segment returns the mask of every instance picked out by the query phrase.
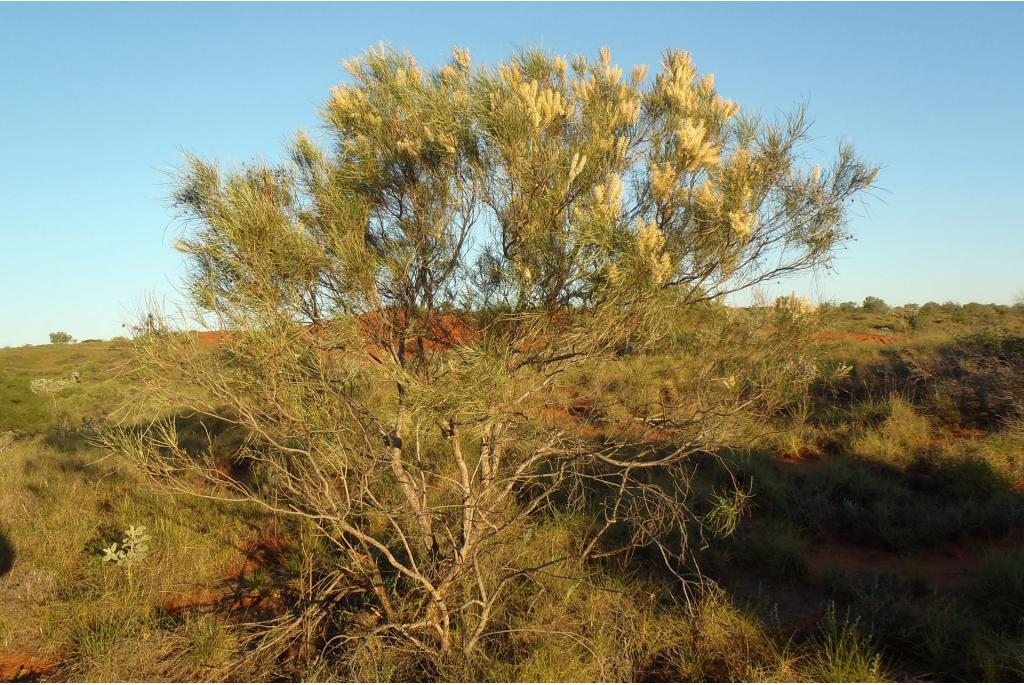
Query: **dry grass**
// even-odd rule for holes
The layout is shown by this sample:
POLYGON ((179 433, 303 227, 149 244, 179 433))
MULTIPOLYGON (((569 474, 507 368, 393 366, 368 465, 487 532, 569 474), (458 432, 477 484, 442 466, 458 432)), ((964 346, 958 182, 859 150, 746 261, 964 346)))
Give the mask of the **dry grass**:
POLYGON ((917 413, 911 403, 896 394, 887 399, 887 416, 879 426, 867 429, 864 433, 853 438, 851 442, 852 452, 857 455, 904 467, 920 456, 932 443, 935 432, 927 418, 917 413))
POLYGON ((18 442, 0 458, 0 480, 6 484, 0 492, 0 530, 12 560, 0 583, 0 650, 58 656, 60 677, 73 680, 203 679, 214 676, 219 659, 181 659, 184 645, 193 645, 200 653, 231 644, 228 626, 214 626, 206 619, 186 616, 181 620, 169 620, 162 609, 170 596, 193 594, 222 584, 223 570, 244 560, 240 548, 250 529, 244 512, 193 502, 181 502, 150 492, 125 464, 96 450, 69 452, 46 446, 42 439, 18 442), (120 567, 102 563, 100 549, 117 540, 129 525, 146 525, 152 535, 152 554, 135 568, 120 567))
MULTIPOLYGON (((737 452, 730 477, 710 470, 707 483, 697 482, 692 496, 707 499, 733 476, 753 487, 753 512, 727 541, 710 540, 722 562, 705 564, 709 576, 755 568, 758 580, 777 590, 795 582, 811 584, 807 592, 837 601, 838 610, 794 635, 708 579, 685 600, 676 581, 660 570, 660 560, 642 555, 621 566, 563 564, 516 588, 478 663, 430 663, 384 640, 322 653, 301 666, 243 661, 247 634, 227 605, 171 612, 168 604, 189 605, 224 591, 227 576, 243 574, 248 587, 274 587, 281 579, 254 568, 246 553, 253 534, 271 523, 247 510, 152 492, 128 464, 90 447, 81 420, 105 415, 120 406, 122 350, 108 343, 0 350, 0 402, 22 413, 0 412, 18 433, 0 448, 0 658, 5 667, 18 655, 46 668, 33 677, 81 680, 241 680, 271 677, 364 680, 462 679, 628 681, 632 680, 865 681, 930 674, 958 678, 1014 679, 1024 672, 1019 655, 1024 639, 1012 613, 1020 601, 1020 554, 1009 547, 972 572, 960 596, 920 595, 910 578, 890 587, 880 580, 846 578, 822 589, 806 572, 809 556, 824 536, 881 549, 924 549, 958 539, 1000 535, 1018 520, 1024 476, 1022 433, 1013 421, 996 431, 962 432, 899 393, 817 407, 808 402, 768 427, 744 426, 743 435, 770 428, 761 453, 737 452), (128 525, 146 525, 153 537, 151 557, 131 570, 101 563, 99 550, 117 540, 128 525), (61 377, 79 369, 84 381, 53 405, 33 402, 26 386, 34 377, 61 377)), ((641 360, 628 358, 580 377, 580 384, 597 392, 572 420, 591 419, 602 429, 625 421, 630 411, 648 406, 666 377, 685 386, 686 373, 670 353, 641 360)), ((519 547, 507 551, 518 565, 570 548, 574 530, 586 520, 553 518, 521 533, 519 547)), ((882 357, 879 347, 847 342, 831 353, 866 368, 882 357)), ((927 330, 908 339, 923 354, 943 335, 927 330)), ((344 620, 373 620, 354 604, 344 620)))

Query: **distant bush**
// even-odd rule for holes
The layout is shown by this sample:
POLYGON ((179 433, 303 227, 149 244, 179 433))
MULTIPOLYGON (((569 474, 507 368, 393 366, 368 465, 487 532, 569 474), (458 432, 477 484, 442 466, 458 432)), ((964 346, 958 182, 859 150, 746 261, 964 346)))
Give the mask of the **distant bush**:
POLYGON ((57 331, 49 334, 49 339, 51 344, 66 344, 72 342, 72 336, 64 331, 57 331))
POLYGON ((862 309, 867 312, 879 314, 883 314, 888 312, 890 307, 880 298, 869 296, 864 299, 862 306, 862 309))
POLYGON ((986 429, 1003 425, 1017 416, 1024 399, 1024 336, 986 331, 960 336, 952 344, 940 349, 937 355, 924 365, 923 373, 932 387, 932 399, 942 413, 954 413, 959 423, 986 429))
POLYGON ((904 346, 882 350, 877 357, 854 363, 854 372, 832 384, 817 387, 818 400, 832 402, 841 397, 850 405, 895 394, 901 395, 920 411, 943 424, 988 430, 1005 428, 1024 419, 1024 335, 1006 331, 976 330, 940 343, 918 346, 904 346))
POLYGON ((920 307, 915 304, 907 304, 902 306, 893 308, 892 312, 900 317, 905 327, 911 330, 917 330, 921 324, 920 313, 920 307))

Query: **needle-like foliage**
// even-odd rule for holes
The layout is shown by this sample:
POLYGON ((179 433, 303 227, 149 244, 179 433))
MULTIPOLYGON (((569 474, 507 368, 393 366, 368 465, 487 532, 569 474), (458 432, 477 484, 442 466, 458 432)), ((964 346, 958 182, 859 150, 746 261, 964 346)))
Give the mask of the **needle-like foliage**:
MULTIPOLYGON (((798 352, 787 334, 807 320, 795 299, 768 308, 757 353, 732 358, 708 336, 721 329, 705 322, 694 368, 674 376, 673 399, 660 398, 660 412, 606 426, 600 438, 565 410, 572 398, 567 373, 623 353, 642 354, 679 316, 766 281, 826 264, 845 234, 846 207, 874 180, 875 171, 844 146, 829 168, 801 166, 808 128, 802 111, 778 123, 765 123, 717 94, 711 75, 700 77, 686 52, 669 50, 653 79, 639 66, 625 76, 604 48, 592 59, 523 51, 495 67, 476 67, 461 49, 440 69, 424 69, 410 55, 380 46, 345 64, 350 78, 333 90, 323 109, 326 146, 299 132, 287 163, 222 170, 215 164, 190 157, 173 199, 188 227, 177 245, 191 264, 187 284, 198 325, 214 322, 224 334, 216 349, 204 349, 196 337, 172 332, 159 316, 139 329, 149 396, 242 426, 249 437, 237 456, 256 466, 259 478, 229 478, 181 447, 172 423, 110 435, 111 444, 140 458, 162 482, 200 493, 205 478, 240 498, 312 524, 336 552, 318 594, 322 600, 340 587, 362 587, 378 619, 340 627, 346 641, 358 636, 402 644, 443 662, 457 655, 469 662, 508 624, 505 596, 570 556, 583 560, 655 545, 668 560, 684 551, 689 510, 683 505, 690 456, 719 446, 731 418, 766 406, 779 389, 773 378, 794 377, 798 352), (546 557, 516 544, 554 514, 575 522, 573 544, 553 546, 546 557)), ((720 528, 731 530, 736 506, 718 492, 720 528)))

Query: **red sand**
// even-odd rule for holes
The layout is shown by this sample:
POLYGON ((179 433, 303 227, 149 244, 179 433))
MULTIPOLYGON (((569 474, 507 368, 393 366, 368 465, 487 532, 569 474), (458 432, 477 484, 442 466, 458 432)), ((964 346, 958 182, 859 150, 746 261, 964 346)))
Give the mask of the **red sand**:
POLYGON ((0 682, 8 682, 32 680, 51 674, 56 668, 58 661, 55 657, 36 654, 24 651, 18 652, 6 652, 0 651, 0 682))
MULTIPOLYGON (((239 588, 214 591, 199 591, 192 593, 176 593, 163 603, 163 610, 170 614, 179 614, 202 609, 216 609, 232 614, 242 614, 247 615, 253 612, 262 617, 268 617, 282 613, 284 606, 277 592, 240 595, 239 588)), ((240 581, 247 575, 272 564, 276 563, 289 544, 285 538, 268 531, 262 531, 242 547, 246 560, 232 565, 225 569, 223 576, 224 581, 240 581)))
MULTIPOLYGON (((479 339, 479 332, 470 324, 455 314, 438 314, 425 323, 421 335, 424 349, 431 350, 450 347, 469 343, 479 339)), ((390 320, 384 320, 378 313, 374 312, 361 317, 359 322, 364 336, 373 347, 377 347, 379 343, 390 340, 394 343, 398 342, 396 331, 403 327, 405 316, 397 315, 390 320)), ((231 331, 218 331, 191 331, 203 347, 213 347, 228 341, 232 336, 231 331)), ((310 324, 304 329, 312 336, 316 336, 323 326, 310 324)), ((407 346, 418 344, 418 340, 407 340, 407 346)))
POLYGON ((974 571, 992 551, 1019 549, 1024 543, 1024 527, 1019 527, 1001 539, 989 540, 976 538, 962 543, 949 543, 908 556, 904 556, 837 540, 828 540, 811 551, 808 556, 808 568, 813 579, 821 579, 831 570, 838 570, 852 576, 870 574, 887 573, 907 577, 918 576, 924 578, 931 590, 938 592, 958 589, 970 583, 974 571))

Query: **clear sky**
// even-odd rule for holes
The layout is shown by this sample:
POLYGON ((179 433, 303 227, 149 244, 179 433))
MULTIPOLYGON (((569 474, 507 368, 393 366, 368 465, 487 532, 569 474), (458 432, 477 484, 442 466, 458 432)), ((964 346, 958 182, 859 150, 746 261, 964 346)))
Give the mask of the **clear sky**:
POLYGON ((0 345, 46 342, 48 332, 64 329, 79 339, 116 336, 147 293, 174 295, 182 264, 172 247, 174 226, 167 202, 171 172, 185 149, 226 162, 277 158, 295 129, 317 127, 319 105, 343 75, 338 62, 382 40, 411 51, 425 64, 444 62, 453 46, 469 47, 475 61, 496 61, 518 46, 537 46, 564 53, 590 52, 606 44, 619 65, 656 64, 667 46, 690 50, 700 70, 714 72, 720 94, 768 114, 808 101, 817 148, 827 154, 841 140, 853 141, 864 156, 882 165, 878 194, 858 211, 851 227, 857 238, 838 256, 836 274, 778 286, 841 302, 877 295, 892 303, 954 300, 1008 303, 1024 285, 1024 135, 1024 4, 668 4, 113 4, 0 4, 0 345))

